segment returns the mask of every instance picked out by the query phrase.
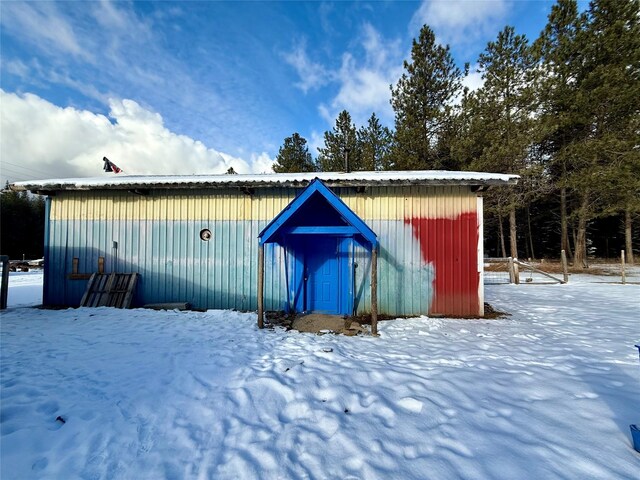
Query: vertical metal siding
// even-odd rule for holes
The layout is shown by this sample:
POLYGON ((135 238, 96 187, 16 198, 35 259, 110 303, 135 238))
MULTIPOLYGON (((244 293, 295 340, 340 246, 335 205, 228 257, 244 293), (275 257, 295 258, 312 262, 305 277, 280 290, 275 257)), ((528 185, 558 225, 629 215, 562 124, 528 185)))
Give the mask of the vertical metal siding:
MULTIPOLYGON (((479 276, 477 264, 478 225, 477 216, 477 196, 466 187, 427 187, 414 186, 370 188, 366 194, 357 194, 347 189, 338 192, 342 198, 378 235, 380 243, 379 268, 379 308, 381 313, 392 315, 414 315, 430 313, 442 313, 451 315, 474 316, 482 313, 478 291, 479 276)), ((370 311, 370 265, 369 254, 364 247, 355 246, 354 258, 358 265, 356 272, 356 299, 358 313, 364 313, 370 311)))
MULTIPOLYGON (((105 256, 105 271, 138 271, 141 275, 138 294, 139 303, 174 301, 189 301, 195 308, 233 308, 247 310, 254 308, 256 301, 257 239, 259 231, 296 195, 293 189, 279 189, 271 192, 258 191, 253 198, 236 191, 228 191, 219 196, 217 191, 153 192, 147 198, 122 192, 62 192, 52 199, 52 214, 48 223, 49 255, 46 298, 50 304, 77 305, 88 281, 68 279, 74 256, 79 258, 80 271, 89 273, 97 270, 98 257, 105 256), (200 241, 199 231, 209 227, 213 235, 210 242, 200 241), (118 242, 118 250, 113 250, 112 241, 118 242)), ((280 247, 270 246, 266 249, 267 259, 266 307, 273 309, 282 309, 286 295, 281 275, 283 256, 280 247)))
POLYGON ((44 249, 43 256, 44 260, 43 271, 43 304, 51 304, 52 302, 48 296, 49 288, 50 254, 50 247, 51 243, 50 234, 50 223, 51 197, 45 197, 45 217, 44 242, 44 249))
MULTIPOLYGON (((141 303, 187 301, 197 308, 219 308, 254 309, 256 304, 257 240, 259 231, 290 202, 300 190, 281 188, 258 189, 250 196, 236 190, 151 191, 149 196, 140 196, 121 191, 87 192, 61 192, 51 199, 45 297, 49 303, 77 305, 87 282, 68 279, 73 257, 80 258, 80 271, 96 272, 98 256, 105 256, 105 271, 136 271, 141 274, 137 302, 141 303), (200 241, 199 233, 205 227, 214 234, 209 242, 200 241), (112 249, 112 241, 118 241, 117 252, 112 249)), ((380 242, 379 269, 379 312, 390 315, 413 315, 431 313, 478 315, 478 271, 477 262, 478 224, 476 195, 466 187, 412 187, 369 187, 363 194, 347 188, 334 190, 378 235, 380 242)), ((287 300, 284 248, 269 244, 265 250, 265 305, 267 309, 283 309, 287 300)), ((352 255, 358 266, 355 270, 355 292, 358 314, 370 311, 370 256, 366 249, 355 243, 352 255)), ((289 268, 293 267, 293 259, 289 258, 289 268)))

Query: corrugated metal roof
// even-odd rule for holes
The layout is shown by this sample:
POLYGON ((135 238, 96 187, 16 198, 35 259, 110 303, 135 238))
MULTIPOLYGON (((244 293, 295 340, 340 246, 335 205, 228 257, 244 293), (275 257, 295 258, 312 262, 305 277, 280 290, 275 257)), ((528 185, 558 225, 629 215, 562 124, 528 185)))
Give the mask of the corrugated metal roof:
POLYGON ((124 175, 105 177, 40 180, 16 182, 9 187, 13 190, 20 191, 25 190, 45 192, 51 191, 70 190, 121 189, 125 190, 140 189, 173 189, 237 187, 258 188, 275 186, 290 187, 304 187, 317 177, 330 187, 349 186, 441 185, 476 185, 483 186, 516 184, 519 177, 515 175, 475 172, 427 170, 429 171, 346 172, 323 172, 280 174, 275 173, 265 174, 235 174, 164 176, 150 175, 146 176, 124 175))

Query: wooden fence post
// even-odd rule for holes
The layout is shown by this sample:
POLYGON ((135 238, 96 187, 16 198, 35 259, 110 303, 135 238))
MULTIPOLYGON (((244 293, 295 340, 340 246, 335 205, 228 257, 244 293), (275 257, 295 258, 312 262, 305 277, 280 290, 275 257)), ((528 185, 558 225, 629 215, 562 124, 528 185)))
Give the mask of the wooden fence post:
POLYGON ((0 309, 6 309, 7 307, 8 294, 9 272, 9 268, 10 266, 9 261, 9 257, 5 255, 0 256, 0 260, 2 267, 2 274, 0 282, 0 309))
POLYGON ((622 284, 626 284, 626 280, 625 263, 625 250, 621 250, 621 270, 622 284))
POLYGON ((511 284, 515 284, 515 275, 513 258, 512 257, 508 257, 508 266, 509 280, 511 284))
POLYGON ((378 335, 377 328, 377 316, 378 312, 377 291, 377 246, 374 246, 371 253, 371 329, 372 335, 376 336, 378 335))
POLYGON ((258 328, 264 328, 264 322, 263 318, 264 312, 263 298, 264 288, 264 246, 260 244, 259 248, 258 269, 258 300, 258 328))
POLYGON ((563 276, 564 283, 568 283, 568 267, 566 253, 564 249, 562 249, 561 252, 561 262, 562 266, 563 276))

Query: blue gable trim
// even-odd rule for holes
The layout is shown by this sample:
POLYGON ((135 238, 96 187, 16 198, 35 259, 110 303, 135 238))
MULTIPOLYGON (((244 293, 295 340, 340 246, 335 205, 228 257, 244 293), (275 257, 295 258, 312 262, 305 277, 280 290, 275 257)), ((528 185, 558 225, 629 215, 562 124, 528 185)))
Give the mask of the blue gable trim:
MULTIPOLYGON (((371 248, 377 248, 378 244, 377 236, 364 221, 357 216, 346 204, 319 179, 315 178, 309 185, 262 230, 259 235, 259 241, 260 245, 275 242, 278 234, 284 232, 286 223, 312 196, 316 192, 321 195, 327 202, 355 231, 363 237, 371 248)), ((324 233, 321 228, 316 233, 320 234, 324 233)), ((328 229, 326 233, 331 232, 328 229)))

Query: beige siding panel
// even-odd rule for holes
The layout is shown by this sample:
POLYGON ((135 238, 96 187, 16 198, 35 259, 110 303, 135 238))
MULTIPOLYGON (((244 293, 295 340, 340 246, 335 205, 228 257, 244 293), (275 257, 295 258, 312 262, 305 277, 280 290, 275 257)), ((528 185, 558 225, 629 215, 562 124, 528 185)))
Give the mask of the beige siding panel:
POLYGON ((269 220, 276 216, 295 196, 295 189, 271 189, 267 191, 259 190, 252 194, 248 194, 235 190, 193 191, 152 191, 149 195, 145 196, 119 191, 81 191, 61 192, 52 199, 51 220, 107 220, 117 218, 123 220, 183 220, 187 218, 208 218, 214 220, 269 220))
MULTIPOLYGON (((237 190, 193 191, 152 191, 148 197, 120 191, 80 192, 61 192, 52 199, 51 220, 107 220, 116 218, 122 220, 183 220, 189 218, 205 218, 213 220, 242 220, 269 221, 279 214, 297 194, 295 189, 257 189, 252 195, 237 190)), ((418 216, 425 218, 443 218, 456 219, 460 214, 476 211, 475 194, 465 187, 380 187, 370 188, 363 193, 357 193, 355 189, 336 189, 336 192, 353 211, 365 220, 401 220, 418 216)))

